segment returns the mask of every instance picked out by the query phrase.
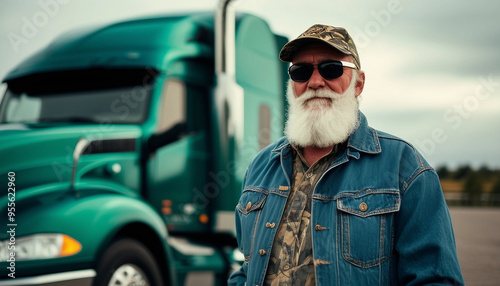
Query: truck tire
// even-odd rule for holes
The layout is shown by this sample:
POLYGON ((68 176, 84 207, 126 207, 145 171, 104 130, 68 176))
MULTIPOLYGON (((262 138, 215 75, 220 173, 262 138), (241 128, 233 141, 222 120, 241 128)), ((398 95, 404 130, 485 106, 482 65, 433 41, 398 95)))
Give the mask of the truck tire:
POLYGON ((127 238, 123 238, 114 242, 105 252, 101 258, 96 269, 97 273, 93 285, 96 286, 112 286, 116 285, 127 286, 135 285, 152 286, 163 285, 161 275, 156 261, 151 253, 144 245, 133 239, 127 238))

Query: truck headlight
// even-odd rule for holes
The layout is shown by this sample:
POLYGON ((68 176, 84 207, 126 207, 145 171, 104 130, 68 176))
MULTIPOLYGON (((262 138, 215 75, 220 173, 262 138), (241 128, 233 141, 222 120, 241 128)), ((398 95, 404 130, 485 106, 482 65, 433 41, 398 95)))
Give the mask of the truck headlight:
POLYGON ((16 261, 26 260, 43 259, 62 257, 73 255, 79 252, 82 248, 80 243, 71 237, 63 234, 36 234, 14 239, 6 240, 0 242, 0 261, 7 261, 10 257, 14 256, 16 261))

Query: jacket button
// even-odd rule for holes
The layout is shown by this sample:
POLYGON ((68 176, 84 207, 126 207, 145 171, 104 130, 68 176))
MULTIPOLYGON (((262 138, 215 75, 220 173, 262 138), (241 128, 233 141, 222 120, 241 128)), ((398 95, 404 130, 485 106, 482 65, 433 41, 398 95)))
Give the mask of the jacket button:
POLYGON ((359 209, 364 212, 365 211, 369 208, 368 207, 366 203, 364 202, 363 202, 359 205, 359 209))
POLYGON ((274 228, 275 224, 276 223, 271 223, 267 222, 266 225, 267 228, 274 228))
POLYGON ((324 227, 318 224, 318 225, 315 226, 315 230, 320 231, 320 230, 324 230, 327 228, 325 227, 324 227))
POLYGON ((246 211, 249 211, 252 205, 251 201, 250 203, 249 201, 246 206, 246 211))
POLYGON ((262 256, 266 254, 266 251, 264 249, 260 249, 259 252, 260 255, 262 256))

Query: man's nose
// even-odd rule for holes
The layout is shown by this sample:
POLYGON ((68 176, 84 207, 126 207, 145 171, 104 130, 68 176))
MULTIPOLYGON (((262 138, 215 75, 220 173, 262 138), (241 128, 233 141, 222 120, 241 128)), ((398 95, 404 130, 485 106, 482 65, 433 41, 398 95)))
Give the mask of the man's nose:
POLYGON ((308 88, 316 90, 316 89, 323 88, 325 85, 324 79, 320 74, 318 70, 318 69, 315 68, 308 82, 308 88))

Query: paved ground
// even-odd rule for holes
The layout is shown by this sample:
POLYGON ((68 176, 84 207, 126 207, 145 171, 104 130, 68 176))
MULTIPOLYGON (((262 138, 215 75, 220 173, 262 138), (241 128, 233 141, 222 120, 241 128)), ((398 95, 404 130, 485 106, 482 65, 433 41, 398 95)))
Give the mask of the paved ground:
POLYGON ((451 207, 450 211, 453 222, 459 259, 466 285, 473 286, 487 286, 500 285, 500 208, 477 208, 451 207))

